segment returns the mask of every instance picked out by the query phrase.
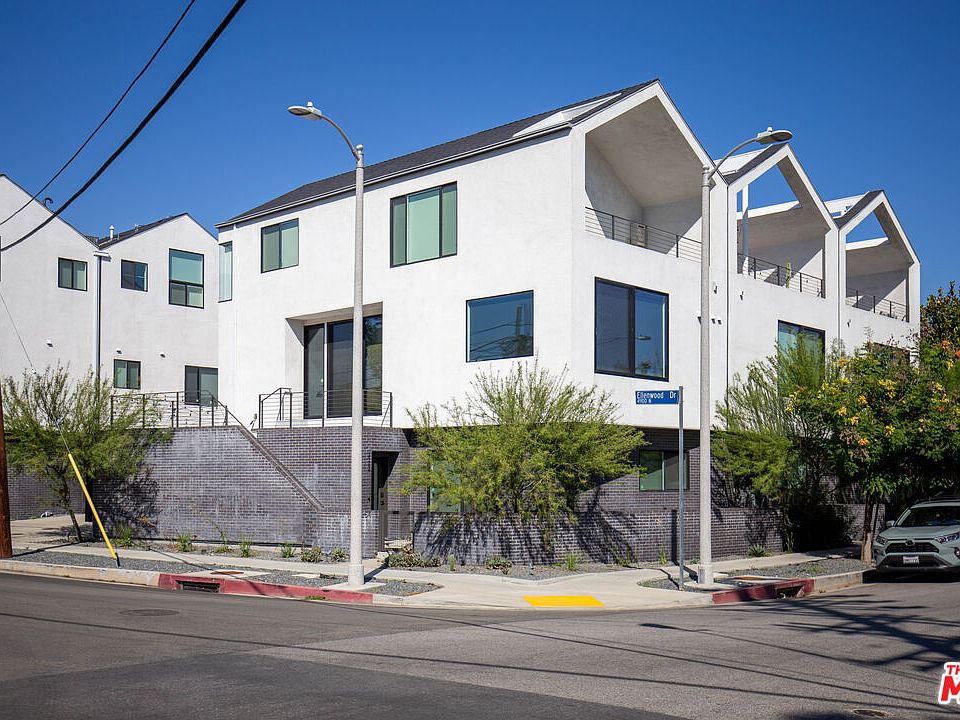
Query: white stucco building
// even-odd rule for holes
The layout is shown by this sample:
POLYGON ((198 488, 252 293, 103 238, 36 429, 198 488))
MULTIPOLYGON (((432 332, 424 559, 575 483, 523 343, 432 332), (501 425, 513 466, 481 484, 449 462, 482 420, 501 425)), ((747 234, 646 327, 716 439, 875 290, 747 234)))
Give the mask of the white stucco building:
MULTIPOLYGON (((478 370, 502 369, 535 356, 543 367, 567 371, 572 380, 609 389, 626 423, 652 428, 676 426, 676 408, 635 404, 635 391, 683 387, 695 398, 699 376, 700 175, 710 158, 659 82, 653 80, 367 167, 365 190, 364 313, 367 318, 366 379, 369 415, 392 412, 394 426, 410 426, 407 410, 462 395, 478 370)), ((880 342, 902 342, 918 328, 919 262, 882 192, 825 205, 791 148, 781 144, 731 158, 719 174, 711 195, 712 389, 718 401, 729 382, 751 362, 771 354, 785 336, 798 333, 855 346, 868 337, 880 342), (781 173, 794 198, 772 207, 750 207, 749 187, 767 173, 781 173), (849 230, 871 211, 880 215, 887 238, 848 244, 849 230), (879 298, 868 307, 851 291, 855 281, 860 292, 879 298)), ((352 171, 300 187, 218 225, 225 292, 219 318, 220 397, 242 420, 270 424, 322 424, 349 412, 354 199, 352 171)), ((699 427, 696 402, 687 402, 686 426, 699 427)))
POLYGON ((0 307, 0 373, 17 377, 30 366, 23 348, 38 371, 61 362, 77 376, 98 365, 119 389, 149 393, 194 391, 201 388, 216 392, 217 366, 217 316, 219 293, 216 239, 186 213, 119 232, 110 230, 101 237, 83 234, 59 218, 25 241, 6 248, 51 215, 47 207, 6 176, 0 175, 0 221, 27 205, 0 228, 0 291, 11 315, 0 307))

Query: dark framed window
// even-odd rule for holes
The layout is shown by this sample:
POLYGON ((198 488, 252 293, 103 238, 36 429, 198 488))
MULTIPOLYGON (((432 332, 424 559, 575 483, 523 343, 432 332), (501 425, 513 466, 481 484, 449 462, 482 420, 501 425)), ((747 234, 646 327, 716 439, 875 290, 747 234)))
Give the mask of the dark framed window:
POLYGON ((232 242, 228 242, 219 245, 219 275, 218 279, 219 297, 220 302, 232 300, 233 272, 232 249, 232 242))
POLYGON ((818 351, 822 356, 825 351, 825 334, 823 330, 808 327, 783 321, 778 321, 778 348, 785 351, 795 348, 800 341, 810 349, 818 351))
POLYGON ((193 366, 185 366, 184 399, 185 404, 200 405, 212 405, 216 402, 218 395, 218 372, 217 368, 193 366))
POLYGON ((595 372, 666 381, 669 376, 669 322, 668 313, 669 299, 666 294, 600 279, 595 279, 595 372))
POLYGON ((146 263, 135 261, 125 260, 121 260, 121 288, 126 289, 147 292, 147 273, 148 267, 146 263))
POLYGON ((288 221, 265 227, 261 231, 261 273, 296 266, 299 262, 299 234, 298 219, 288 221))
POLYGON ((532 356, 534 344, 533 290, 467 301, 467 362, 532 356))
POLYGON ((204 258, 202 254, 186 251, 169 249, 169 303, 175 305, 202 308, 204 304, 204 258))
MULTIPOLYGON (((638 454, 638 465, 639 491, 648 491, 679 490, 679 454, 675 452, 641 450, 638 454)), ((688 490, 690 486, 689 464, 689 452, 684 451, 684 489, 688 490)))
POLYGON ((455 182, 391 199, 391 267, 454 255, 457 251, 457 187, 455 182))
POLYGON ((114 359, 114 387, 118 389, 128 389, 139 390, 141 387, 141 363, 138 361, 118 359, 114 359))
MULTIPOLYGON (((304 327, 304 385, 305 391, 304 418, 330 418, 349 417, 352 412, 352 367, 353 321, 348 320, 304 327)), ((380 415, 383 411, 382 373, 383 369, 383 348, 382 315, 364 317, 362 330, 363 346, 363 363, 362 374, 364 415, 380 415)))
POLYGON ((87 263, 83 261, 62 258, 58 258, 58 286, 61 288, 87 291, 87 263))

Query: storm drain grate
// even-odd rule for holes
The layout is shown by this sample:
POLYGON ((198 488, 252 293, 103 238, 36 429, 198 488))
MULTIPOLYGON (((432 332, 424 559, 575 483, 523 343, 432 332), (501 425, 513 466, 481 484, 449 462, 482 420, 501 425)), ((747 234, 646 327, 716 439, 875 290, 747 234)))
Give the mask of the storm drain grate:
POLYGON ((861 717, 880 718, 884 718, 889 717, 889 713, 881 710, 871 709, 859 708, 853 710, 853 714, 861 717))
POLYGON ((199 580, 176 580, 180 590, 186 590, 215 593, 219 593, 220 589, 220 584, 215 582, 207 582, 199 580))
POLYGON ((139 609, 133 609, 120 611, 120 615, 135 616, 156 617, 163 616, 167 616, 179 614, 179 611, 170 609, 156 608, 143 608, 139 609))

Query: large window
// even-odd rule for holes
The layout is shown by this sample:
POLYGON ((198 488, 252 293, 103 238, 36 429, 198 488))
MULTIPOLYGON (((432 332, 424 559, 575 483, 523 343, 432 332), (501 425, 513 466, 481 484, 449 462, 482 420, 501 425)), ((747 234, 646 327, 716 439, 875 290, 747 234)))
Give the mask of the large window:
POLYGON ((204 255, 186 251, 169 249, 169 304, 201 308, 204 304, 204 255))
POLYGON ((454 183, 391 199, 391 265, 396 266, 457 254, 457 189, 454 183))
POLYGON ((185 366, 184 399, 185 404, 202 405, 213 405, 218 396, 218 372, 217 368, 190 366, 185 366))
MULTIPOLYGON (((639 491, 662 490, 679 490, 679 454, 675 452, 651 451, 640 451, 638 457, 639 491)), ((684 452, 684 490, 689 489, 689 453, 684 452)))
POLYGON ((476 361, 533 356, 533 291, 517 293, 467 301, 467 317, 468 361, 476 361))
POLYGON ((802 342, 810 350, 816 351, 822 356, 825 350, 825 335, 824 331, 779 320, 778 327, 778 348, 783 351, 790 351, 802 342))
POLYGON ((232 252, 232 241, 219 245, 219 275, 218 279, 219 297, 219 302, 232 300, 232 277, 233 273, 232 252))
POLYGON ((118 389, 128 389, 139 390, 141 387, 141 362, 130 360, 114 359, 114 387, 118 389))
POLYGON ((261 273, 299 265, 299 233, 298 220, 295 219, 278 224, 262 228, 261 233, 261 273))
POLYGON ((58 260, 58 286, 62 288, 87 291, 87 263, 84 261, 60 258, 58 260))
MULTIPOLYGON (((339 417, 350 417, 352 410, 352 356, 353 324, 351 320, 321 325, 305 326, 304 331, 304 418, 339 417)), ((383 412, 382 385, 383 358, 382 351, 382 315, 364 317, 363 325, 363 363, 362 374, 364 415, 379 415, 383 412)))
POLYGON ((668 380, 668 295, 598 279, 595 285, 595 372, 661 380, 668 380))
POLYGON ((127 260, 121 260, 121 288, 146 292, 147 290, 147 271, 148 267, 146 263, 127 260))

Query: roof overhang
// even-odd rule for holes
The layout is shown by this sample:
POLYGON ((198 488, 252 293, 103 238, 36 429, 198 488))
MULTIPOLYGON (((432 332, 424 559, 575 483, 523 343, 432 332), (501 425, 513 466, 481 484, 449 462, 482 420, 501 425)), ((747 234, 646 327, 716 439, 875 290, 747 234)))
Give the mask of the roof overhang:
POLYGON ((839 220, 841 242, 846 250, 848 258, 854 257, 868 251, 876 255, 878 264, 884 258, 892 261, 899 255, 901 267, 904 261, 908 264, 919 264, 919 259, 909 240, 884 191, 878 190, 858 196, 831 201, 828 206, 839 207, 853 200, 849 210, 839 220), (875 215, 886 237, 859 241, 846 241, 848 235, 871 215, 875 215))

